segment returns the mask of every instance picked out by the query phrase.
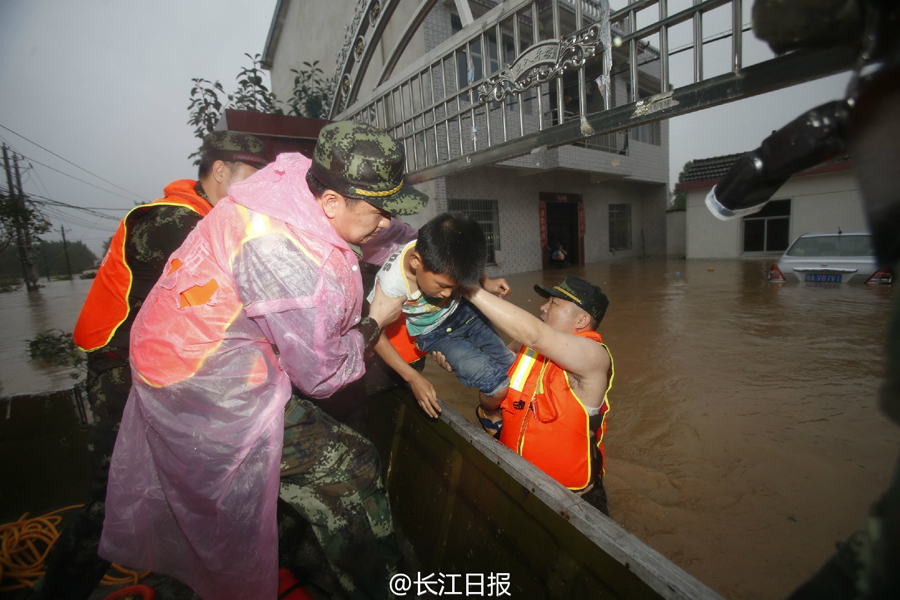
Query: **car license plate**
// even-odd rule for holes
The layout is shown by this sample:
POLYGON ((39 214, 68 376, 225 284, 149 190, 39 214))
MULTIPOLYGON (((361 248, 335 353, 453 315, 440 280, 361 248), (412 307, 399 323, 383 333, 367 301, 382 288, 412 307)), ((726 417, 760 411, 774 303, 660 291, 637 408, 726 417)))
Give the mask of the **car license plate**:
POLYGON ((805 281, 810 282, 836 282, 840 283, 842 280, 842 276, 839 274, 805 274, 805 281))

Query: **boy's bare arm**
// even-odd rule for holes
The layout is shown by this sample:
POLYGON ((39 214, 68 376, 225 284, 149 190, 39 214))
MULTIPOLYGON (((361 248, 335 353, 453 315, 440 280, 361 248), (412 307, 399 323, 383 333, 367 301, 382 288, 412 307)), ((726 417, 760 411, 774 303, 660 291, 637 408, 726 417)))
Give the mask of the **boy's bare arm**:
POLYGON ((540 319, 513 304, 492 295, 482 288, 471 287, 464 290, 465 296, 497 326, 514 340, 546 356, 566 370, 582 377, 587 388, 601 387, 600 379, 605 377, 609 364, 608 354, 600 345, 591 340, 555 330, 540 319))
POLYGON ((383 359, 385 363, 402 377, 411 387, 418 403, 426 413, 433 418, 438 418, 441 412, 441 408, 438 402, 436 391, 433 385, 423 376, 406 362, 400 355, 383 333, 374 347, 376 353, 383 359))
POLYGON ((377 322, 379 327, 383 330, 400 316, 404 299, 405 298, 388 296, 381 288, 381 283, 376 280, 374 296, 369 306, 369 316, 377 322))

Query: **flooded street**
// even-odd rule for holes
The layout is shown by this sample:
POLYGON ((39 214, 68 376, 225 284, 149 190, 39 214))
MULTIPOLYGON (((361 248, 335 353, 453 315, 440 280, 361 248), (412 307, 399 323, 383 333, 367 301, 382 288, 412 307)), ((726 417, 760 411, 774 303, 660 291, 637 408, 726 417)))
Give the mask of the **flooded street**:
POLYGON ((68 333, 72 332, 93 280, 53 281, 48 283, 45 279, 40 281, 41 289, 37 292, 27 293, 23 285, 19 290, 0 294, 0 385, 0 396, 71 387, 74 381, 69 376, 70 371, 61 371, 57 368, 45 367, 28 359, 28 341, 40 333, 49 330, 61 330, 68 333))
MULTIPOLYGON (((565 273, 576 273, 602 286, 612 302, 599 331, 613 353, 616 369, 606 441, 608 461, 606 483, 613 519, 728 599, 782 598, 813 573, 862 520, 868 508, 885 487, 900 446, 900 430, 878 413, 876 395, 883 372, 883 347, 892 287, 824 284, 768 284, 764 275, 770 260, 672 260, 653 258, 620 260, 576 269, 518 274, 507 277, 514 291, 509 299, 537 315, 542 299, 532 291, 533 283, 557 284, 565 273)), ((29 299, 24 290, 0 295, 0 313, 4 335, 0 343, 0 395, 71 386, 68 376, 44 371, 27 360, 25 341, 44 329, 58 328, 71 331, 91 281, 53 282, 29 299)), ((453 377, 428 364, 425 374, 439 385, 440 397, 473 421, 476 394, 460 386, 453 377)))
MULTIPOLYGON (((816 284, 769 284, 764 277, 771 260, 621 260, 575 269, 518 274, 508 278, 513 289, 510 300, 537 314, 542 299, 531 290, 534 283, 555 284, 569 271, 601 284, 612 302, 599 330, 614 356, 616 371, 605 445, 608 459, 606 482, 612 517, 628 530, 724 596, 737 599, 782 598, 815 571, 841 541, 860 524, 870 504, 883 492, 900 447, 900 430, 878 412, 876 395, 883 372, 883 346, 892 290, 887 286, 816 284)), ((475 396, 428 365, 426 374, 446 382, 441 395, 474 422, 475 396)))

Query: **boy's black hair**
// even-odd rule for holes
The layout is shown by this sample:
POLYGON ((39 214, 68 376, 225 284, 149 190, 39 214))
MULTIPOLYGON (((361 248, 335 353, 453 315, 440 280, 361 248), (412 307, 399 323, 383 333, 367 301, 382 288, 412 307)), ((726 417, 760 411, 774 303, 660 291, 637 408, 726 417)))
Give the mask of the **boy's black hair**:
POLYGON ((478 284, 486 263, 486 243, 484 234, 477 221, 461 213, 442 213, 429 221, 420 229, 416 243, 416 250, 422 258, 424 268, 429 271, 444 275, 458 283, 466 286, 478 284))

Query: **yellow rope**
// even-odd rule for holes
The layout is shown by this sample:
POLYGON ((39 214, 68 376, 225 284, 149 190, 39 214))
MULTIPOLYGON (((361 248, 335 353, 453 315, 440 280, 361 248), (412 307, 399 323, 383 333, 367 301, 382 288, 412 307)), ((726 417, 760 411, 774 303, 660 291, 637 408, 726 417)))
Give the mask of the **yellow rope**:
MULTIPOLYGON (((63 519, 58 513, 80 508, 84 505, 75 505, 50 512, 40 517, 28 518, 28 512, 16 521, 0 525, 0 592, 32 587, 45 574, 45 562, 47 555, 59 536, 59 526, 63 519)), ((123 575, 106 574, 101 582, 105 585, 137 584, 139 580, 149 574, 149 571, 138 573, 113 564, 113 568, 123 575)))

